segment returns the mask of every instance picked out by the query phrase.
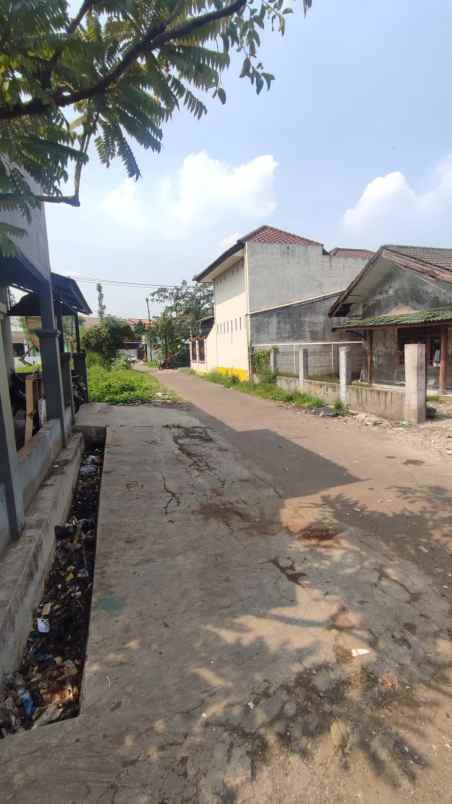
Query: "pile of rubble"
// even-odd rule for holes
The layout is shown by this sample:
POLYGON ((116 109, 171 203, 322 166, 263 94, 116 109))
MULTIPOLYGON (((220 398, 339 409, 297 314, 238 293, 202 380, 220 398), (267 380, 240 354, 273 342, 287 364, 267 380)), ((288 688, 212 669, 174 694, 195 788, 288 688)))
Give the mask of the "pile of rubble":
POLYGON ((41 601, 34 614, 34 627, 28 638, 19 671, 5 678, 0 692, 0 737, 77 715, 79 710, 79 702, 89 624, 93 579, 96 539, 97 510, 102 464, 102 452, 96 450, 84 455, 80 469, 79 479, 67 525, 56 529, 55 557, 41 601))

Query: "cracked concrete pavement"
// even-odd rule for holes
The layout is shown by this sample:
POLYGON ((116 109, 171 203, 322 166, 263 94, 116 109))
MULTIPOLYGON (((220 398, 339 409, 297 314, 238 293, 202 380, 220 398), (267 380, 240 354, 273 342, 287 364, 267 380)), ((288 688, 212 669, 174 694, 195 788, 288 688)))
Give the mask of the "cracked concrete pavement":
POLYGON ((349 425, 302 414, 205 383, 187 375, 163 372, 161 379, 192 405, 117 408, 95 404, 82 409, 82 419, 109 427, 102 489, 94 595, 81 717, 0 742, 1 800, 17 802, 149 802, 163 804, 347 802, 449 801, 451 788, 452 714, 450 676, 451 642, 450 469, 441 459, 397 446, 396 461, 390 438, 359 429, 351 440, 349 425))

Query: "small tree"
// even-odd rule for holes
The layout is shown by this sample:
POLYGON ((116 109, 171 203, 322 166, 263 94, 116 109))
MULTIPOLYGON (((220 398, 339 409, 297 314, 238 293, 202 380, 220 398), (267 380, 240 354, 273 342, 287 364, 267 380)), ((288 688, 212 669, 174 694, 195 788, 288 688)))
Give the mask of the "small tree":
POLYGON ((84 349, 88 352, 92 352, 98 355, 105 364, 109 364, 116 356, 124 341, 133 337, 133 333, 127 322, 112 316, 106 316, 104 320, 99 324, 84 331, 82 335, 82 344, 84 349))
POLYGON ((135 337, 140 338, 145 334, 146 330, 144 323, 140 320, 139 320, 136 324, 133 329, 134 335, 135 337))
POLYGON ((150 298, 156 303, 165 303, 164 314, 172 317, 178 337, 187 339, 192 336, 198 334, 200 320, 206 316, 213 313, 213 291, 210 285, 199 283, 190 283, 183 281, 180 285, 170 288, 162 287, 152 293, 150 298))

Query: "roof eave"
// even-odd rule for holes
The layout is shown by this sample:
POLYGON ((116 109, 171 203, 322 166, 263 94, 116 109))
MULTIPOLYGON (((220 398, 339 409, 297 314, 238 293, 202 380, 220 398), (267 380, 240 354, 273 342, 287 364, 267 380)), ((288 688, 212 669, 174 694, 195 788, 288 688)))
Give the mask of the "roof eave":
POLYGON ((224 252, 213 262, 205 269, 201 272, 193 277, 193 281, 200 282, 210 282, 220 273, 226 268, 226 266, 222 267, 231 257, 238 256, 245 246, 245 242, 239 239, 236 243, 224 252))

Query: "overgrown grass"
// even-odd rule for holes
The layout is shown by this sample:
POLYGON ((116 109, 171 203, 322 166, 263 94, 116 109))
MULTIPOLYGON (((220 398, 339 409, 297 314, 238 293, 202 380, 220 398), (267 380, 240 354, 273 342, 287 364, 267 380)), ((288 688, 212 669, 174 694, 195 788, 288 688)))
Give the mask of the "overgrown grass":
POLYGON ((147 373, 140 373, 129 368, 115 368, 109 369, 99 365, 91 365, 88 369, 88 384, 90 401, 99 402, 106 402, 110 404, 129 404, 152 401, 162 389, 157 380, 147 373))
POLYGON ((41 371, 41 363, 36 363, 34 364, 26 364, 18 366, 14 368, 15 373, 27 374, 41 371))
POLYGON ((262 398, 278 401, 292 403, 299 407, 312 408, 324 407, 325 403, 322 399, 309 394, 297 391, 293 392, 285 391, 277 385, 273 383, 264 383, 254 384, 248 381, 241 381, 235 377, 222 374, 218 372, 210 372, 205 374, 198 374, 201 378, 242 392, 262 398))

